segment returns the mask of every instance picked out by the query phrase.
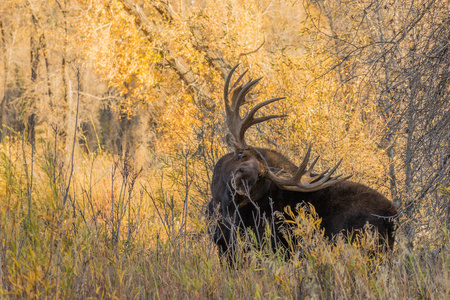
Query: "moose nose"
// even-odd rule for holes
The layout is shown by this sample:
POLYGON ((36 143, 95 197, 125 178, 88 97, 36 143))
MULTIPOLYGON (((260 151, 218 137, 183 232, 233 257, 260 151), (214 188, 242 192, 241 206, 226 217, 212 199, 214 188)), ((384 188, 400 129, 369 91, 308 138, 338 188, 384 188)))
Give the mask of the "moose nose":
POLYGON ((248 168, 242 167, 240 167, 240 169, 239 167, 235 173, 237 174, 241 173, 245 173, 248 168))
POLYGON ((248 176, 250 176, 251 172, 251 168, 250 168, 247 166, 241 166, 235 171, 234 175, 236 179, 243 179, 247 177, 248 176))

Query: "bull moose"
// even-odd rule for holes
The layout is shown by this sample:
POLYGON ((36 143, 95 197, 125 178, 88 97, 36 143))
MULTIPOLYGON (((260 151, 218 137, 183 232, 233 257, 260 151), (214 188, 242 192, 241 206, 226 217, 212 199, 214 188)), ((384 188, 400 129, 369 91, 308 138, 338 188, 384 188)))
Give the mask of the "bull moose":
POLYGON ((287 246, 287 241, 283 235, 282 222, 274 213, 278 211, 282 213, 287 205, 293 208, 300 204, 311 204, 322 221, 321 225, 325 236, 331 239, 340 232, 347 233, 362 229, 368 222, 378 233, 380 246, 386 249, 393 249, 395 228, 393 218, 398 213, 392 202, 376 191, 360 183, 349 181, 348 177, 332 176, 340 162, 330 170, 317 174, 312 171, 318 157, 307 167, 311 151, 311 145, 299 167, 277 151, 249 146, 245 140, 245 133, 251 126, 271 119, 284 117, 287 115, 273 115, 254 117, 258 110, 271 103, 284 99, 284 97, 269 99, 254 106, 241 118, 240 110, 249 92, 261 79, 251 80, 244 84, 240 84, 245 72, 230 86, 232 76, 238 66, 237 64, 229 73, 225 80, 224 89, 224 99, 228 132, 227 141, 234 151, 220 158, 214 168, 211 186, 212 198, 207 207, 207 215, 213 219, 212 236, 219 249, 219 253, 233 260, 236 232, 240 229, 250 228, 260 241, 266 225, 272 223, 272 243, 287 246))

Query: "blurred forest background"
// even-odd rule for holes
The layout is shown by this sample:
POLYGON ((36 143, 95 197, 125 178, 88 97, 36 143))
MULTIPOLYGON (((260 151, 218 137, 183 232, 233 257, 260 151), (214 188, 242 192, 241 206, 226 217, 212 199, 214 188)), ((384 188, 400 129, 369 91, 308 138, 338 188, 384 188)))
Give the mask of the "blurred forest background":
POLYGON ((220 298, 297 297, 378 298, 398 296, 433 298, 450 294, 449 256, 450 198, 450 5, 448 0, 275 0, 225 1, 76 0, 0 0, 0 218, 0 295, 12 298, 33 297, 94 298, 220 298), (264 77, 254 94, 260 99, 285 96, 285 100, 266 110, 288 114, 288 118, 257 126, 248 135, 252 145, 280 150, 298 164, 310 142, 321 157, 318 168, 325 169, 343 158, 340 173, 353 174, 353 180, 369 185, 392 199, 400 211, 395 269, 388 268, 383 260, 371 263, 380 275, 370 277, 365 256, 346 247, 325 253, 325 244, 313 261, 300 259, 298 264, 287 266, 274 258, 244 270, 224 270, 205 231, 204 206, 210 196, 209 186, 215 162, 227 152, 222 93, 225 74, 238 62, 241 70, 249 69, 249 78, 264 77), (335 253, 348 253, 348 261, 335 253))

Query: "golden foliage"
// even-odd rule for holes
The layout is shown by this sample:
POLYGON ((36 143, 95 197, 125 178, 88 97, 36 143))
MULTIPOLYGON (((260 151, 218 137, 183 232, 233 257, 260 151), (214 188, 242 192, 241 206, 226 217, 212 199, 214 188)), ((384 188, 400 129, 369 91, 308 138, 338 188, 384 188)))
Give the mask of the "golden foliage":
MULTIPOLYGON (((230 66, 241 63, 240 71, 250 69, 246 78, 265 77, 252 94, 249 106, 264 98, 287 96, 286 100, 267 108, 265 112, 288 113, 287 119, 270 122, 248 132, 248 141, 257 146, 276 148, 298 162, 308 144, 313 142, 313 150, 323 158, 317 167, 324 169, 344 157, 341 173, 353 173, 355 178, 381 190, 385 189, 386 156, 377 143, 383 126, 373 102, 359 102, 359 85, 368 79, 360 78, 349 84, 340 84, 332 68, 335 64, 329 46, 313 29, 317 20, 314 9, 307 12, 299 1, 181 1, 174 3, 169 16, 161 12, 166 1, 135 1, 153 26, 142 25, 124 8, 123 0, 70 0, 46 8, 47 1, 31 1, 6 0, 0 8, 0 17, 14 25, 13 30, 29 30, 29 12, 19 10, 30 3, 36 6, 43 21, 53 19, 52 10, 63 9, 67 18, 55 13, 54 23, 41 21, 51 52, 65 53, 71 62, 74 57, 83 63, 77 65, 94 72, 118 97, 108 103, 123 119, 142 116, 143 130, 152 130, 156 137, 151 146, 143 144, 144 151, 155 156, 144 166, 143 172, 130 161, 124 161, 100 149, 86 154, 77 149, 73 163, 67 160, 43 132, 35 149, 19 139, 4 140, 0 146, 0 231, 0 297, 120 298, 287 298, 306 297, 327 298, 418 297, 449 296, 449 251, 444 245, 437 253, 425 249, 423 258, 410 253, 400 244, 393 268, 381 257, 369 257, 359 248, 368 249, 373 241, 370 235, 353 240, 359 249, 340 240, 332 246, 322 239, 317 218, 311 209, 291 211, 293 232, 307 242, 293 245, 300 251, 294 253, 295 258, 287 264, 276 255, 254 251, 250 253, 249 269, 230 270, 222 266, 207 235, 202 206, 209 198, 210 173, 214 163, 225 150, 222 93, 224 75, 230 66), (184 61, 196 80, 187 82, 174 66, 177 59, 184 61), (19 26, 26 19, 27 25, 19 26)), ((62 90, 54 94, 55 106, 45 119, 63 118, 69 105, 62 100, 62 90)), ((435 228, 436 237, 448 242, 448 233, 435 228)), ((95 114, 95 109, 84 107, 80 115, 95 114)), ((64 72, 56 62, 52 77, 64 72)), ((60 79, 52 81, 52 87, 60 85, 60 79)), ((84 82, 90 89, 96 82, 84 82)), ((321 30, 327 31, 327 24, 321 24, 321 30)), ((93 101, 103 98, 100 92, 93 101)), ((21 39, 30 37, 23 32, 21 39)))

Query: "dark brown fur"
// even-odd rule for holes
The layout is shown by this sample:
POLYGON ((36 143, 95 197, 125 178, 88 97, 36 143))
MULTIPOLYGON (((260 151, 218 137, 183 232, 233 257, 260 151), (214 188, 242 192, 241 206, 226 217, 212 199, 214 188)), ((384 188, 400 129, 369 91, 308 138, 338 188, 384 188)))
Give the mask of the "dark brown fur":
POLYGON ((249 147, 248 149, 226 154, 216 164, 211 185, 212 197, 207 209, 207 213, 211 218, 214 214, 217 221, 213 230, 214 241, 218 246, 221 254, 226 254, 230 259, 233 255, 234 239, 237 228, 245 229, 250 228, 260 239, 264 231, 265 221, 275 225, 274 244, 287 246, 280 229, 280 222, 274 220, 274 211, 283 212, 286 205, 294 209, 301 203, 309 203, 313 205, 318 215, 322 220, 322 225, 326 237, 331 238, 340 232, 349 233, 363 228, 366 223, 371 224, 378 231, 380 238, 380 243, 386 248, 392 249, 394 242, 394 218, 397 214, 397 210, 392 202, 376 191, 362 184, 350 181, 345 181, 314 192, 295 192, 282 189, 266 178, 261 163, 263 157, 267 161, 267 166, 292 174, 298 168, 284 156, 273 150, 249 147), (247 195, 242 194, 247 190, 247 195))

